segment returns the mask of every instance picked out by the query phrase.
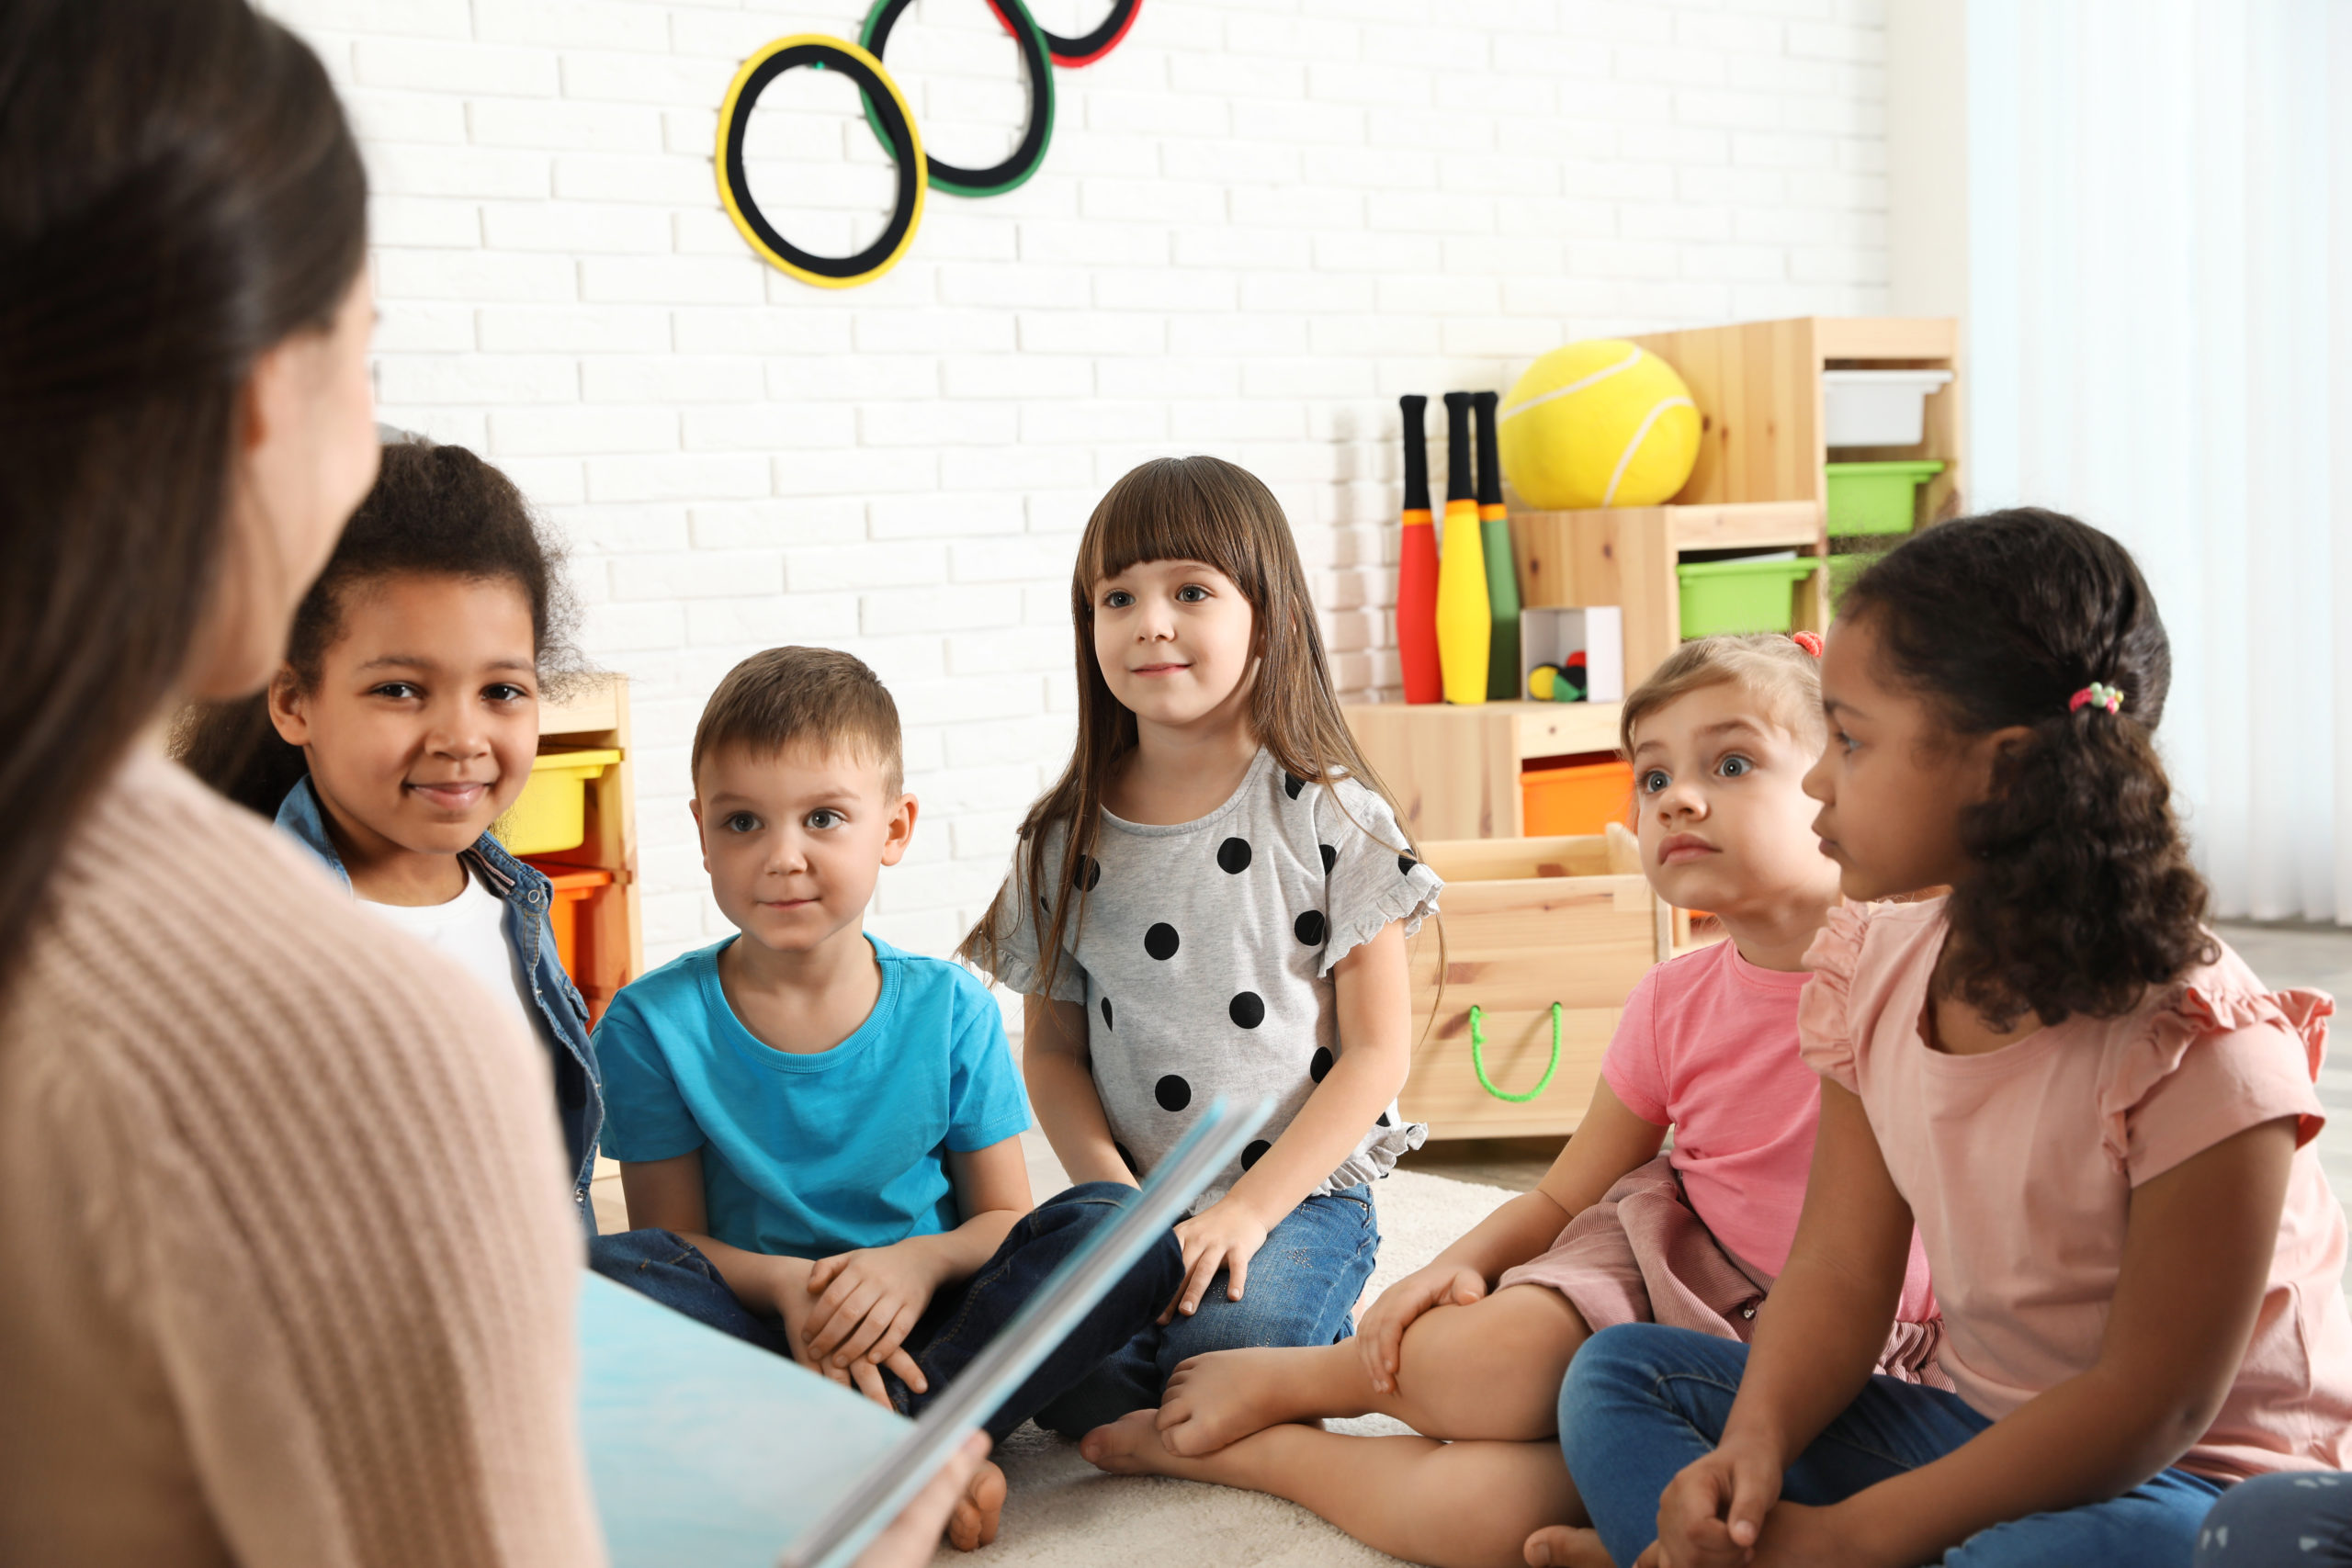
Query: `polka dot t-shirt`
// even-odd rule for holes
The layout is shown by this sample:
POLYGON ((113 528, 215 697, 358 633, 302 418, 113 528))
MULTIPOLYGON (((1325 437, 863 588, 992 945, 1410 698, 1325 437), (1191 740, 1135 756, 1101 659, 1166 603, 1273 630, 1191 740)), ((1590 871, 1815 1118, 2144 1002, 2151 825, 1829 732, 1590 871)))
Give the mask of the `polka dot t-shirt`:
MULTIPOLYGON (((1087 887, 1081 931, 1067 949, 1051 994, 1086 1008, 1093 1077, 1121 1156, 1138 1176, 1148 1174, 1214 1098, 1272 1098, 1276 1110, 1260 1135, 1204 1191, 1196 1208, 1215 1202, 1285 1129, 1333 1064, 1339 1043, 1332 965, 1393 921, 1404 920, 1408 936, 1436 908, 1442 882, 1430 869, 1396 849, 1405 839, 1380 796, 1349 778, 1317 786, 1285 774, 1262 750, 1236 794, 1208 817, 1178 825, 1133 824, 1104 810, 1095 859, 1072 874, 1087 887)), ((1406 1122, 1393 1102, 1317 1191, 1324 1193, 1385 1176, 1401 1154, 1425 1141, 1426 1127, 1406 1122)), ((1030 914, 1003 932, 998 980, 1030 996, 1044 992, 1039 952, 1051 914, 1020 885, 1025 871, 1016 855, 1017 897, 1005 905, 1030 914)), ((1046 864, 1060 864, 1063 833, 1048 838, 1046 864)))

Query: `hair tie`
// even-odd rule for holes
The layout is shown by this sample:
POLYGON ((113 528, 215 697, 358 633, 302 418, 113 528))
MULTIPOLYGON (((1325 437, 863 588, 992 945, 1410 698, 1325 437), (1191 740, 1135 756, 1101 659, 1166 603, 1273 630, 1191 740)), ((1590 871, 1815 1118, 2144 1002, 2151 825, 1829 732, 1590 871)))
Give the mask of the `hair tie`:
POLYGON ((2067 709, 2071 713, 2088 705, 2101 706, 2110 715, 2119 714, 2125 701, 2125 694, 2120 689, 2095 682, 2072 695, 2067 709))
POLYGON ((1790 634, 1791 640, 1796 643, 1806 654, 1817 660, 1823 656, 1825 644, 1821 637, 1811 631, 1798 631, 1790 634))

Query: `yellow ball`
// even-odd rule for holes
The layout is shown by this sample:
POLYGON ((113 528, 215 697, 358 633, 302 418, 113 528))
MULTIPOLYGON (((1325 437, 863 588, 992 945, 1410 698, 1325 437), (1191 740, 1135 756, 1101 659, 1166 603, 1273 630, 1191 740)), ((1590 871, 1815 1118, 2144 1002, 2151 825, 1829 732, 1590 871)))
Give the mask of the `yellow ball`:
POLYGON ((1624 340, 1589 340, 1557 349, 1537 359, 1501 401, 1498 418, 1499 454, 1506 476, 1527 504, 1545 510, 1657 505, 1670 500, 1687 481, 1698 454, 1702 421, 1688 389, 1677 373, 1659 357, 1624 340))

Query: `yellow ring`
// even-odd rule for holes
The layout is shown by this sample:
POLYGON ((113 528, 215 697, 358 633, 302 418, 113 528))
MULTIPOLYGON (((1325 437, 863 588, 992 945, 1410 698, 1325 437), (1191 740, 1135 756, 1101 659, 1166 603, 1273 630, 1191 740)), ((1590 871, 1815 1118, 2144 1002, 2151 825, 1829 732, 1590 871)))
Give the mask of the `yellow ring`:
POLYGON ((856 43, 831 35, 801 34, 775 39, 746 60, 730 83, 719 111, 714 168, 721 199, 730 220, 754 251, 776 268, 816 287, 840 288, 868 283, 890 270, 905 254, 921 224, 924 204, 927 167, 915 118, 901 92, 879 59, 856 43), (801 250, 808 262, 797 262, 786 253, 800 249, 783 237, 750 200, 747 177, 740 194, 734 182, 741 176, 740 114, 748 118, 747 90, 752 97, 780 73, 803 62, 770 65, 776 56, 797 49, 813 56, 806 62, 821 69, 829 56, 844 65, 876 110, 887 140, 888 110, 872 101, 874 90, 887 95, 905 132, 906 148, 890 147, 899 161, 900 200, 883 238, 895 227, 900 231, 883 256, 852 272, 829 272, 808 263, 856 263, 878 245, 850 258, 820 258, 801 250), (897 213, 907 213, 901 228, 897 213))

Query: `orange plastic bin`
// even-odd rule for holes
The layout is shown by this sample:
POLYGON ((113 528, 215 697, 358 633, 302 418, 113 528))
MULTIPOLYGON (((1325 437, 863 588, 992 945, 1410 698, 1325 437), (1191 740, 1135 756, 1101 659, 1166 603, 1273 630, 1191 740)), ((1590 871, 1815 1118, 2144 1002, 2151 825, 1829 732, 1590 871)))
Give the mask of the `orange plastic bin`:
POLYGON ((1634 775, 1629 762, 1612 761, 1522 772, 1521 778, 1524 821, 1522 832, 1525 837, 1601 834, 1609 822, 1629 823, 1634 775))
POLYGON ((532 859, 531 863, 550 879, 551 887, 548 919, 560 961, 567 974, 589 995, 589 974, 583 966, 582 912, 585 902, 600 889, 609 886, 616 880, 610 871, 532 859))

